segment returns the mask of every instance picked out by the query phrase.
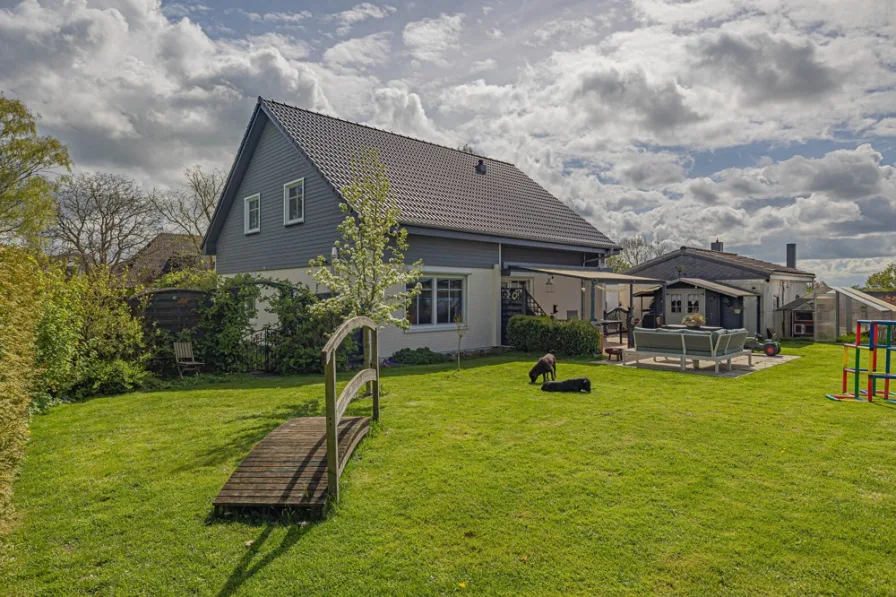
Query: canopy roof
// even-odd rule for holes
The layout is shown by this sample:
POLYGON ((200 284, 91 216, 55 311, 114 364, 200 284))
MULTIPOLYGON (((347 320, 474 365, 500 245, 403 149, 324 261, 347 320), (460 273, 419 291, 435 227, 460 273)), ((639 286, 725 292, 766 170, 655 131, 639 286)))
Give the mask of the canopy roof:
POLYGON ((537 272, 557 276, 576 278, 582 280, 589 280, 601 283, 618 284, 641 284, 663 282, 661 280, 592 269, 580 269, 568 267, 558 267, 522 265, 517 265, 511 264, 511 269, 537 272))
POLYGON ((860 291, 852 288, 842 287, 834 287, 825 294, 840 293, 879 312, 889 312, 896 311, 896 306, 860 291))

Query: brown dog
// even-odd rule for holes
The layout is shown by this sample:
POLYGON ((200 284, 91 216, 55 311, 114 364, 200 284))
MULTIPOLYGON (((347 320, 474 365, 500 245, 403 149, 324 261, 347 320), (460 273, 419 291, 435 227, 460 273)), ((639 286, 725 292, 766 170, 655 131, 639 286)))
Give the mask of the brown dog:
POLYGON ((550 374, 551 380, 556 380, 556 359, 552 354, 548 353, 539 359, 529 372, 530 383, 534 384, 540 374, 543 382, 548 381, 548 377, 550 374))

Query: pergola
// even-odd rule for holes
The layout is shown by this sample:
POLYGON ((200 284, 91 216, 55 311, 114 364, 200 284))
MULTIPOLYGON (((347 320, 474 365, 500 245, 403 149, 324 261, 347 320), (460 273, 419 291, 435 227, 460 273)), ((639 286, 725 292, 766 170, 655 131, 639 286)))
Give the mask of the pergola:
POLYGON ((639 284, 660 284, 663 289, 663 303, 665 303, 665 290, 667 282, 663 280, 629 275, 591 268, 570 266, 558 267, 527 264, 508 264, 510 269, 542 273, 554 276, 568 277, 590 282, 591 286, 591 299, 590 318, 592 322, 598 322, 595 309, 596 287, 601 284, 621 284, 629 286, 629 311, 627 319, 627 343, 630 348, 633 344, 633 335, 631 321, 634 302, 634 285, 639 284))

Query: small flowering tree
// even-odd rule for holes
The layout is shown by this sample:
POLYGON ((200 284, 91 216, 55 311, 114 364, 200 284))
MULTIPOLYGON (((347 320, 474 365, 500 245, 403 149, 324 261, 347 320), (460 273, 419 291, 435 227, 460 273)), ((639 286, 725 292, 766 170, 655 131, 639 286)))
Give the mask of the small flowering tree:
POLYGON ((408 248, 407 231, 399 226, 400 209, 389 195, 389 183, 384 166, 376 150, 365 149, 358 160, 353 162, 353 183, 341 190, 346 202, 340 205, 347 218, 337 227, 343 239, 335 242, 333 255, 329 261, 322 255, 310 262, 310 274, 316 283, 328 289, 331 296, 314 304, 311 308, 316 314, 333 313, 344 317, 367 316, 381 326, 394 325, 405 330, 409 325, 406 313, 412 299, 420 293, 421 287, 418 281, 422 274, 422 260, 410 265, 405 264, 404 253, 408 248))

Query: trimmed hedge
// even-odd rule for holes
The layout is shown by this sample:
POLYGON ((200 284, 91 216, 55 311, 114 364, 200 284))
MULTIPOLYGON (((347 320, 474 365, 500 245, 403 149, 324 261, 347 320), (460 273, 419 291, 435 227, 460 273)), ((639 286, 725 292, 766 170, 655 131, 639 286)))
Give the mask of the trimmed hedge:
POLYGON ((15 248, 0 246, 0 345, 0 532, 11 515, 12 488, 28 437, 28 423, 29 407, 38 372, 35 360, 35 343, 37 323, 40 315, 40 300, 41 294, 40 271, 35 260, 25 252, 15 248))
POLYGON ((529 352, 551 352, 567 355, 585 355, 600 354, 600 331, 588 322, 579 320, 558 321, 546 316, 532 316, 518 315, 511 318, 508 323, 508 338, 511 345, 518 350, 529 352))

